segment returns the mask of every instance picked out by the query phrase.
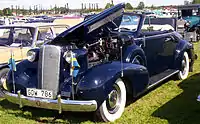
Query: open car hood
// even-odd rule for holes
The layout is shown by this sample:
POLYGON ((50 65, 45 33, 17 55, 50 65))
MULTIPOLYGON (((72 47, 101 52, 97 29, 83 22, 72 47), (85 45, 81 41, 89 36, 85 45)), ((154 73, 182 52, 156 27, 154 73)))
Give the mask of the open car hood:
POLYGON ((70 28, 59 35, 53 40, 47 44, 61 45, 76 44, 85 44, 85 43, 89 44, 94 42, 94 39, 98 39, 100 37, 105 36, 105 32, 103 35, 102 32, 108 29, 111 30, 118 28, 121 23, 122 17, 124 11, 125 5, 126 4, 122 3, 105 10, 102 12, 93 16, 86 20, 70 28))

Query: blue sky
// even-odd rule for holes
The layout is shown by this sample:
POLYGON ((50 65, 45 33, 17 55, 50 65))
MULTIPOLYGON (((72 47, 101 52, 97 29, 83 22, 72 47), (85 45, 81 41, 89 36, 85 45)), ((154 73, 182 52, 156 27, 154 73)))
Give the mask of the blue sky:
MULTIPOLYGON (((81 3, 98 3, 100 7, 104 7, 107 2, 112 1, 110 0, 0 0, 0 9, 7 7, 10 7, 12 5, 20 5, 20 7, 25 6, 23 7, 27 8, 31 5, 42 4, 43 7, 46 8, 51 6, 49 5, 53 5, 57 4, 59 6, 64 6, 64 4, 68 2, 70 8, 81 8, 81 3)), ((140 1, 142 1, 146 4, 145 5, 151 6, 152 4, 156 6, 159 5, 176 5, 183 4, 184 2, 184 0, 113 0, 115 4, 122 2, 128 2, 132 4, 132 6, 137 6, 140 1)))

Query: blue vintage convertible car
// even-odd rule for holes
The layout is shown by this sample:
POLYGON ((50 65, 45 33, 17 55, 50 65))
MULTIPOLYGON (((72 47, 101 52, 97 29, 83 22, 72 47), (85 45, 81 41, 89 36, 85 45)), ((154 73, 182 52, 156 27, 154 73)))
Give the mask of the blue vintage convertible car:
POLYGON ((145 19, 145 15, 124 12, 124 3, 117 5, 87 19, 62 33, 53 40, 40 48, 32 49, 27 52, 28 59, 17 64, 16 71, 10 71, 8 75, 7 81, 2 84, 6 99, 12 102, 20 105, 20 107, 27 106, 57 110, 61 113, 63 111, 95 112, 96 116, 103 121, 114 121, 122 116, 128 96, 134 98, 155 86, 162 81, 172 76, 182 79, 186 79, 190 70, 192 71, 194 59, 193 45, 184 39, 176 32, 172 30, 164 30, 154 31, 152 27, 145 29, 145 24, 143 25, 145 19), (71 73, 79 71, 76 76, 71 73), (69 70, 74 68, 74 72, 69 70))

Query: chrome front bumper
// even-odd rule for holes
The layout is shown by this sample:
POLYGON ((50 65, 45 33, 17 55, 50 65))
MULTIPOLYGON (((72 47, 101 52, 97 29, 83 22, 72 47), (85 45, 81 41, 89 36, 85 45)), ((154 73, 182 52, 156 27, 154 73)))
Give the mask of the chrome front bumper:
POLYGON ((86 101, 68 100, 61 99, 61 97, 59 94, 57 100, 45 99, 29 97, 27 97, 23 95, 22 96, 19 90, 17 93, 17 94, 10 93, 5 91, 5 98, 9 101, 16 104, 19 104, 20 108, 24 107, 22 106, 28 106, 40 108, 50 109, 54 110, 58 110, 60 114, 62 111, 66 111, 83 112, 89 112, 96 111, 97 107, 97 102, 94 100, 86 101))

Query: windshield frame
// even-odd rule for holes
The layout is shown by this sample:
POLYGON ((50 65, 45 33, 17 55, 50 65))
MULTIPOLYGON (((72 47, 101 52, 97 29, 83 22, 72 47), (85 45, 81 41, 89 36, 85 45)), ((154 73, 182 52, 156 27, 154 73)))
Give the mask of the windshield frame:
MULTIPOLYGON (((138 18, 137 28, 134 30, 128 30, 120 29, 121 23, 120 26, 118 27, 121 32, 126 31, 127 33, 127 31, 136 33, 136 31, 137 33, 140 27, 142 17, 141 14, 137 14, 132 12, 124 12, 123 15, 124 17, 124 15, 133 16, 137 16, 138 18)), ((122 22, 123 18, 122 16, 122 18, 121 22, 122 22)))

